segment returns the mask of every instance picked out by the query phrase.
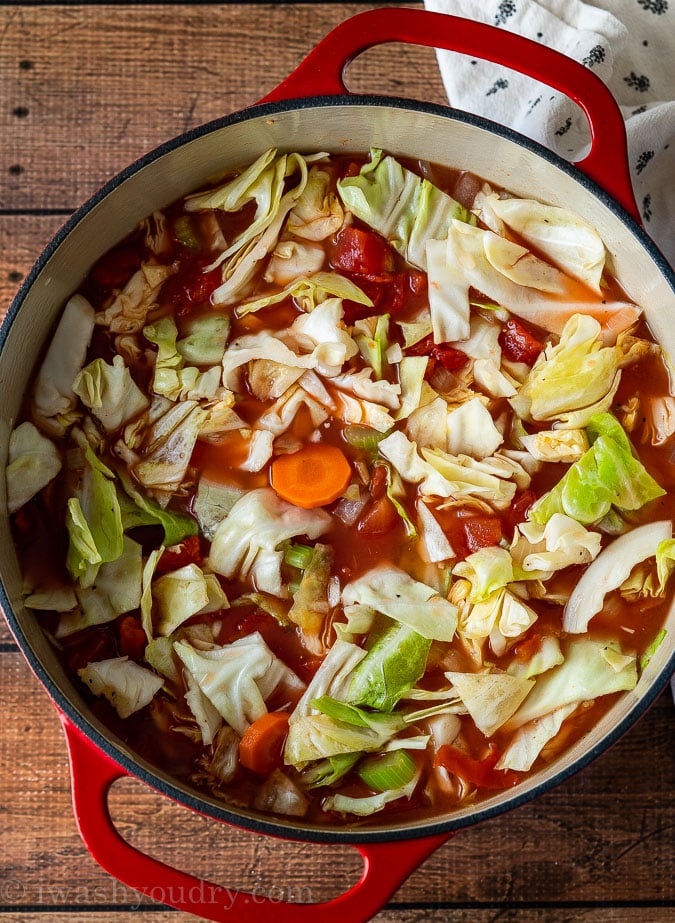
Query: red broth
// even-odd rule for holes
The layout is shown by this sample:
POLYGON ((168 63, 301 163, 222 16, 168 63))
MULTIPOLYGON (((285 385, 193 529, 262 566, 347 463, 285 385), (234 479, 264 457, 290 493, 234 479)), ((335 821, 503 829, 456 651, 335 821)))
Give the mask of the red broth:
MULTIPOLYGON (((233 265, 217 258, 254 221, 256 204, 250 200, 232 211, 206 206, 191 211, 182 199, 147 221, 94 266, 80 289, 97 317, 84 365, 122 363, 145 401, 112 429, 102 425, 95 398, 79 396, 70 419, 35 416, 35 394, 27 400, 24 421, 33 421, 61 460, 61 471, 13 513, 13 530, 33 608, 76 680, 92 687, 91 666, 125 656, 156 681, 148 702, 122 718, 114 680, 85 693, 99 718, 149 762, 233 805, 304 817, 314 823, 367 823, 369 818, 431 816, 511 788, 580 739, 622 692, 616 689, 564 703, 568 711, 524 768, 522 753, 505 759, 521 727, 517 716, 528 691, 489 732, 476 700, 467 705, 448 677, 520 677, 532 667, 531 690, 563 666, 580 638, 617 648, 624 659, 614 667, 636 677, 660 635, 669 599, 657 588, 655 557, 636 563, 629 582, 611 589, 583 634, 564 629, 564 605, 590 561, 565 563, 537 578, 518 572, 481 594, 461 565, 483 555, 509 557, 518 532, 540 502, 577 462, 568 458, 534 459, 521 437, 559 428, 559 416, 520 419, 512 404, 545 347, 550 352, 561 336, 496 304, 474 284, 467 286, 471 320, 491 339, 496 372, 506 372, 512 395, 476 379, 478 355, 461 339, 437 343, 431 331, 427 271, 405 259, 393 242, 343 204, 327 233, 298 237, 287 223, 230 303, 219 305, 217 294, 233 265), (331 445, 349 462, 348 489, 309 508, 323 523, 313 538, 301 529, 267 546, 267 569, 256 570, 256 526, 245 523, 229 537, 233 544, 249 529, 249 545, 236 563, 218 564, 230 549, 213 550, 219 528, 252 490, 286 516, 270 486, 273 461, 310 445, 331 445), (332 700, 361 709, 355 720, 333 706, 321 714, 356 741, 320 751, 308 759, 305 742, 266 741, 262 729, 256 747, 273 747, 264 772, 254 772, 238 762, 238 740, 266 711, 283 711, 310 723, 321 713, 315 704, 295 712, 304 690, 320 673, 337 640, 363 652, 359 670, 366 673, 366 695, 343 681, 332 700), (104 466, 113 493, 126 507, 125 534, 138 550, 136 601, 115 604, 108 574, 116 559, 82 561, 69 504, 76 496, 96 546, 96 502, 82 485, 88 464, 85 443, 104 466), (279 293, 287 286, 270 269, 271 251, 289 243, 300 244, 296 280, 327 273, 349 280, 359 291, 341 299, 333 334, 343 358, 309 360, 327 341, 292 332, 311 309, 344 292, 325 290, 308 306, 306 292, 296 292, 247 314, 249 302, 279 293), (406 434, 419 466, 443 456, 478 465, 499 452, 513 460, 508 503, 478 490, 419 488, 422 480, 379 446, 396 432, 406 434), (211 674, 189 666, 178 654, 181 642, 197 658, 249 639, 279 668, 281 678, 263 693, 263 672, 255 674, 258 703, 238 702, 238 719, 228 720, 235 682, 214 690, 211 674), (391 616, 398 593, 380 603, 371 595, 352 631, 343 591, 387 567, 405 575, 402 594, 422 585, 458 622, 450 640, 418 621, 420 603, 409 602, 402 622, 391 616), (418 445, 425 421, 418 408, 440 400, 449 414, 476 397, 498 427, 499 449, 452 453, 437 430, 418 445), (202 425, 170 490, 139 473, 166 437, 151 427, 162 414, 191 407, 204 411, 202 425), (109 321, 132 277, 147 266, 163 268, 164 276, 128 324, 109 321), (188 574, 203 590, 210 576, 209 604, 196 605, 170 629, 160 623, 185 605, 185 596, 161 597, 158 581, 177 573, 188 574), (251 358, 208 389, 196 380, 242 343, 254 344, 251 358), (518 607, 528 624, 503 624, 495 614, 482 635, 470 621, 486 600, 518 607), (202 320, 220 316, 230 324, 219 354, 211 333, 202 344, 177 350, 202 320), (402 359, 428 360, 416 383, 418 402, 401 414, 402 359), (362 732, 364 717, 414 716, 377 744, 362 732), (378 652, 377 640, 398 626, 414 654, 378 652), (264 354, 264 340, 280 343, 307 363, 298 370, 264 354), (261 454, 255 456, 252 439, 273 411, 278 415, 261 454), (185 534, 167 544, 159 510, 176 519, 185 534), (216 523, 212 507, 204 514, 205 485, 226 503, 216 523), (153 329, 168 318, 174 325, 173 339, 158 348, 153 329), (284 421, 281 400, 300 388, 303 401, 284 421), (372 691, 384 674, 387 706, 375 706, 372 691), (73 605, 49 603, 54 590, 70 591, 73 605), (532 664, 550 646, 559 656, 540 669, 532 664), (420 509, 422 503, 437 525, 432 539, 420 509), (205 427, 217 405, 226 423, 205 427), (194 372, 191 385, 175 384, 186 369, 194 372), (310 605, 298 613, 300 597, 310 593, 310 605), (389 316, 377 330, 368 318, 389 316), (329 548, 322 571, 317 549, 329 548)), ((654 433, 653 405, 670 400, 666 366, 643 321, 628 330, 632 340, 652 344, 619 364, 620 384, 598 412, 618 422, 654 491, 645 502, 585 521, 586 531, 598 534, 594 558, 621 532, 673 516, 673 432, 654 433)), ((439 166, 406 162, 401 165, 471 207, 482 181, 439 166)), ((367 157, 330 157, 317 221, 328 202, 341 202, 338 182, 358 175, 367 157)), ((607 300, 625 300, 615 280, 604 272, 601 297, 576 278, 568 279, 567 294, 591 314, 607 300)), ((542 249, 507 227, 503 238, 527 247, 532 259, 547 260, 542 249)), ((169 470, 176 467, 176 446, 159 460, 169 470)), ((585 420, 574 428, 590 452, 585 420)), ((299 481, 300 509, 313 485, 299 481)), ((481 423, 472 422, 471 438, 481 444, 481 423)), ((551 702, 538 717, 549 717, 562 703, 551 702)), ((485 230, 478 207, 472 226, 485 230)))

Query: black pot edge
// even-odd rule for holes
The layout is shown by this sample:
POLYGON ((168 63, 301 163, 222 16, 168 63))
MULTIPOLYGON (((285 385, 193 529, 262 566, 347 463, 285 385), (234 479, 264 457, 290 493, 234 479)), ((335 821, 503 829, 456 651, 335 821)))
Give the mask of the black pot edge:
MULTIPOLYGON (((574 762, 551 778, 497 805, 477 809, 475 814, 457 820, 425 821, 414 826, 386 828, 352 827, 327 830, 286 821, 274 822, 221 808, 185 792, 127 755, 86 720, 50 676, 35 653, 12 609, 4 584, 0 578, 0 603, 11 631, 26 660, 58 709, 103 752, 131 775, 140 779, 155 790, 203 815, 255 832, 297 841, 356 844, 402 841, 451 833, 489 819, 526 803, 569 779, 621 738, 658 698, 675 670, 675 650, 665 666, 630 712, 611 732, 574 762)), ((0 329, 0 355, 4 348, 10 328, 30 289, 48 261, 75 226, 100 202, 131 176, 176 148, 216 130, 256 118, 293 110, 321 107, 370 106, 411 110, 452 119, 490 131, 525 148, 571 176, 615 214, 650 255, 675 291, 675 274, 662 253, 640 225, 596 183, 573 165, 542 145, 507 127, 470 113, 444 106, 395 97, 362 95, 308 97, 255 105, 197 127, 166 142, 139 158, 108 181, 67 220, 44 249, 29 272, 12 302, 0 329)))

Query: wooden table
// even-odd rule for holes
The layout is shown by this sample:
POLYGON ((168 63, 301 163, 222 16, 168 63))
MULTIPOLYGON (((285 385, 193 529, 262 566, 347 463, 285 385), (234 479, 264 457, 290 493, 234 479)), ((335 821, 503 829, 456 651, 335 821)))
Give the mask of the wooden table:
MULTIPOLYGON (((179 4, 161 2, 111 5, 0 3, 0 310, 2 314, 39 251, 69 214, 121 168, 166 138, 255 102, 284 78, 330 28, 370 5, 357 3, 179 4)), ((666 692, 637 726, 587 770, 541 798, 491 822, 467 829, 435 853, 403 886, 377 919, 381 923, 459 920, 469 923, 568 921, 667 923, 675 920, 675 887, 672 876, 674 808, 673 702, 666 692)), ((153 903, 113 880, 94 863, 80 840, 71 814, 66 750, 55 711, 28 668, 3 622, 0 630, 0 910, 9 921, 127 921, 137 911, 156 922, 194 919, 153 903)), ((117 827, 132 842, 164 860, 217 881, 278 899, 323 900, 339 893, 360 874, 361 860, 353 848, 277 842, 202 819, 158 796, 139 783, 127 781, 115 788, 112 800, 117 827)), ((447 101, 431 50, 391 47, 367 52, 350 68, 349 81, 352 90, 447 101)))

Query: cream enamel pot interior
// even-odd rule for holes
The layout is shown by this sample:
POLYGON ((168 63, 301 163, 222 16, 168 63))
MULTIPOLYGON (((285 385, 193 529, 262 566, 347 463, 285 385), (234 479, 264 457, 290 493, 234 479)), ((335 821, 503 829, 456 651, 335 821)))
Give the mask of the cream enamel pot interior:
MULTIPOLYGON (((21 288, 0 331, 0 457, 6 465, 8 438, 33 370, 62 307, 93 263, 146 215, 203 184, 209 178, 248 163, 271 146, 284 150, 367 151, 372 145, 393 153, 467 169, 515 193, 574 208, 598 229, 607 246, 616 276, 630 297, 643 306, 652 331, 671 357, 675 356, 675 298, 673 272, 637 223, 626 159, 624 130, 619 110, 603 84, 588 70, 551 50, 506 32, 453 17, 403 8, 367 11, 349 20, 328 35, 289 78, 260 104, 177 138, 123 171, 77 212, 44 251, 21 288), (398 41, 442 47, 506 64, 563 91, 582 107, 590 123, 592 142, 589 156, 579 165, 569 165, 540 146, 496 124, 453 109, 398 99, 348 95, 341 76, 351 59, 370 45, 398 41)), ((182 909, 212 920, 263 921, 344 920, 365 921, 377 912, 412 870, 456 830, 518 806, 578 771, 624 733, 657 697, 674 669, 675 606, 671 607, 668 640, 661 645, 633 692, 624 694, 591 735, 560 760, 515 789, 429 822, 388 821, 378 826, 327 828, 267 817, 229 807, 145 763, 95 719, 22 602, 22 583, 8 523, 2 477, 0 552, 3 608, 16 641, 57 708, 69 743, 75 816, 85 843, 98 863, 126 884, 182 909), (228 823, 286 838, 351 844, 364 855, 362 879, 337 900, 318 905, 281 904, 277 901, 249 901, 246 894, 208 883, 209 901, 204 901, 205 882, 140 853, 117 834, 107 808, 107 792, 114 779, 131 773, 185 806, 228 823)))

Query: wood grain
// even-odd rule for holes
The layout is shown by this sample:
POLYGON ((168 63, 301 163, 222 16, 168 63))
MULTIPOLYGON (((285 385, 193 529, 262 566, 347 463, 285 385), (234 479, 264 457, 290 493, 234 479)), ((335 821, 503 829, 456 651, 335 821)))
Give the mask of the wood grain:
MULTIPOLYGON (((122 167, 168 138, 255 102, 282 80, 328 30, 369 5, 363 3, 98 5, 23 6, 0 6, 0 76, 0 314, 4 311, 41 249, 73 210, 122 167)), ((588 769, 542 797, 492 821, 462 831, 416 871, 377 918, 378 923, 461 920, 470 923, 559 923, 569 920, 603 923, 668 923, 675 920, 675 889, 672 879, 674 808, 673 704, 665 693, 638 725, 588 769)), ((158 923, 195 919, 151 903, 104 873, 89 856, 77 833, 71 810, 66 748, 55 712, 1 623, 0 634, 0 910, 7 921, 129 921, 139 913, 158 923)), ((325 901, 359 876, 362 861, 351 847, 279 842, 204 819, 165 800, 137 781, 127 780, 115 786, 110 800, 118 829, 134 844, 164 860, 224 884, 279 897, 325 901)), ((369 51, 353 64, 347 77, 351 90, 446 101, 433 54, 429 49, 391 48, 369 51)))

